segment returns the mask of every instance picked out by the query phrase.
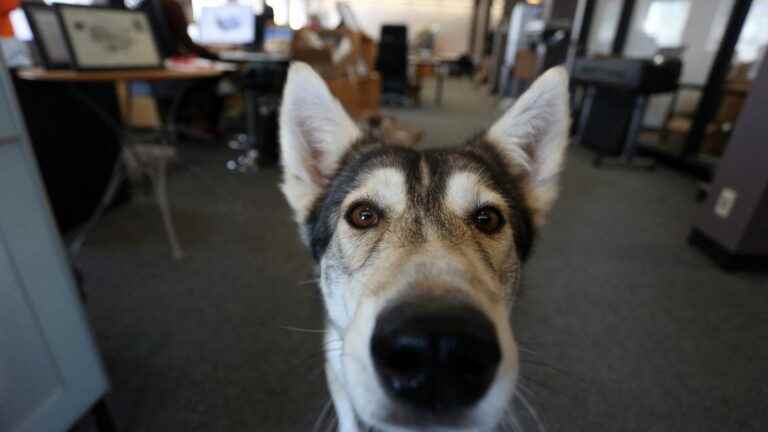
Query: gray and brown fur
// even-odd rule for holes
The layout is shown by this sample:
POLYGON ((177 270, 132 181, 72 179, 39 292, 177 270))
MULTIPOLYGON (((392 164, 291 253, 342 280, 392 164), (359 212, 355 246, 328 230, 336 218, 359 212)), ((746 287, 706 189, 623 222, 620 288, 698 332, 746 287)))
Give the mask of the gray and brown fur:
POLYGON ((502 421, 517 383, 518 355, 509 316, 519 284, 522 264, 530 254, 535 236, 557 196, 557 181, 563 162, 569 124, 567 100, 567 75, 560 69, 548 72, 488 130, 456 149, 419 151, 409 146, 393 145, 360 130, 329 92, 320 78, 305 64, 292 65, 282 102, 280 128, 284 175, 283 190, 293 210, 303 238, 316 262, 328 321, 326 343, 338 349, 327 350, 326 373, 341 432, 360 432, 362 425, 384 431, 426 431, 492 430, 502 421), (405 414, 380 388, 369 359, 369 343, 377 315, 388 305, 406 298, 432 298, 436 296, 463 297, 478 307, 495 325, 503 357, 493 385, 472 410, 450 419, 433 419, 405 414), (345 215, 361 201, 379 210, 379 224, 363 231, 351 226, 345 215), (492 205, 502 216, 502 226, 492 233, 478 231, 471 219, 476 209, 492 205))
POLYGON ((503 156, 482 137, 476 137, 465 146, 456 149, 420 151, 400 146, 394 146, 371 140, 361 140, 354 144, 343 158, 339 169, 324 194, 317 199, 306 223, 307 232, 313 257, 318 260, 322 257, 334 232, 334 216, 339 213, 339 207, 348 191, 354 189, 370 170, 387 167, 401 169, 407 180, 410 212, 402 217, 403 230, 400 234, 404 246, 425 241, 424 225, 432 224, 449 240, 462 238, 462 221, 453 220, 443 205, 447 181, 452 173, 467 171, 479 174, 487 186, 502 195, 511 213, 510 221, 515 238, 515 246, 521 259, 525 260, 531 251, 534 234, 532 215, 521 186, 521 178, 510 174, 503 156))

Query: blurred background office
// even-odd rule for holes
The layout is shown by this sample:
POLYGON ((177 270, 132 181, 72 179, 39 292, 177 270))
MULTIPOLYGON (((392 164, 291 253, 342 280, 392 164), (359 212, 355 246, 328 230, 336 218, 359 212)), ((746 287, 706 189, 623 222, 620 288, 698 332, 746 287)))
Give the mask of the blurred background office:
POLYGON ((525 271, 525 293, 512 315, 523 348, 521 372, 535 415, 518 401, 514 407, 525 430, 573 431, 578 430, 764 430, 768 420, 767 346, 768 270, 768 61, 768 0, 70 0, 34 1, 0 0, 0 332, 0 431, 280 431, 331 430, 334 420, 323 409, 328 398, 322 374, 322 307, 309 255, 300 242, 289 210, 280 192, 278 112, 289 62, 309 62, 361 128, 388 143, 424 149, 458 146, 493 122, 548 68, 563 64, 571 74, 572 134, 561 197, 525 271))

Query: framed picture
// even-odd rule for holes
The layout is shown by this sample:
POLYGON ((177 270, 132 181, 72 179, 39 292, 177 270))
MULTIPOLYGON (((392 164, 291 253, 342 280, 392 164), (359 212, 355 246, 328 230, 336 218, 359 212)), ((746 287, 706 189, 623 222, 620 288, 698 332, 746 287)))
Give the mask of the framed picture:
POLYGON ((151 24, 145 12, 140 10, 130 10, 106 7, 83 6, 56 4, 60 21, 65 34, 74 67, 81 70, 138 69, 163 68, 163 62, 151 24))
POLYGON ((57 11, 54 7, 43 4, 36 4, 24 3, 22 7, 25 14, 34 38, 37 49, 43 66, 49 69, 66 69, 72 67, 70 52, 67 45, 65 35, 60 22, 57 11))

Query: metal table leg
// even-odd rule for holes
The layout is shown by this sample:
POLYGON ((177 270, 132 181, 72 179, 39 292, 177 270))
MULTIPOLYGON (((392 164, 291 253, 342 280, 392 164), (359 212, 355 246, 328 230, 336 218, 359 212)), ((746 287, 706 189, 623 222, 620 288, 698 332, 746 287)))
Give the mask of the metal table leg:
MULTIPOLYGON (((650 169, 655 169, 655 163, 636 165, 634 161, 637 149, 637 143, 644 118, 648 99, 648 95, 637 95, 634 108, 631 115, 630 122, 624 142, 622 153, 618 161, 618 165, 631 168, 650 169)), ((583 144, 583 138, 585 130, 596 95, 596 90, 594 86, 589 86, 586 91, 585 97, 578 122, 579 125, 575 140, 576 144, 583 144)), ((598 151, 593 161, 594 166, 599 167, 603 165, 605 157, 598 151)), ((615 162, 610 165, 617 165, 615 162)))
POLYGON ((437 69, 436 79, 435 102, 436 106, 441 106, 443 102, 444 81, 445 77, 444 65, 440 64, 437 69))
MULTIPOLYGON (((87 236, 113 202, 120 185, 128 176, 124 158, 128 157, 133 160, 139 165, 148 163, 144 160, 146 155, 135 149, 127 142, 131 140, 130 133, 130 127, 114 119, 97 104, 87 96, 78 92, 74 85, 70 85, 70 90, 74 96, 82 101, 87 105, 112 128, 118 138, 120 153, 115 162, 110 180, 98 206, 70 243, 69 248, 71 254, 76 255, 81 249, 86 240, 87 236)), ((154 160, 149 162, 159 164, 159 167, 150 167, 148 172, 146 166, 138 166, 139 170, 150 177, 152 182, 156 200, 161 212, 174 258, 179 259, 184 256, 171 217, 166 188, 166 165, 171 158, 165 158, 161 160, 154 160)), ((190 85, 186 85, 175 100, 169 113, 166 126, 160 130, 161 139, 165 145, 170 141, 174 150, 176 143, 176 134, 175 119, 182 97, 190 85)), ((128 83, 126 95, 126 107, 129 122, 132 109, 132 99, 131 84, 128 83)))
POLYGON ((642 125, 647 104, 647 95, 639 95, 636 99, 635 105, 624 145, 622 157, 627 164, 631 164, 636 152, 637 141, 639 136, 640 129, 642 125))
POLYGON ((627 134, 623 152, 621 158, 625 166, 633 168, 654 170, 656 166, 653 160, 649 162, 641 164, 634 163, 637 151, 637 146, 640 132, 645 115, 648 99, 648 95, 639 95, 636 100, 629 128, 627 134))

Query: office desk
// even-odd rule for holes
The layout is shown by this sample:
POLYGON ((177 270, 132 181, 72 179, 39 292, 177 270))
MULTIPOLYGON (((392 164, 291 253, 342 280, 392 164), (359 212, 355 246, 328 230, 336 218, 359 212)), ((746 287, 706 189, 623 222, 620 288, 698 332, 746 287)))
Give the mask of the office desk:
POLYGON ((435 105, 442 106, 443 97, 444 83, 445 79, 448 74, 449 64, 456 59, 436 56, 423 57, 421 56, 413 55, 409 57, 409 63, 415 67, 415 73, 420 83, 422 78, 434 76, 436 80, 435 85, 435 105))
POLYGON ((184 68, 137 70, 82 71, 68 70, 49 70, 38 68, 18 69, 17 76, 23 79, 34 81, 75 82, 97 82, 112 81, 116 82, 127 81, 158 81, 203 79, 221 76, 225 70, 220 68, 184 68))
MULTIPOLYGON (((71 253, 77 253, 84 242, 87 235, 113 201, 121 183, 125 180, 129 173, 124 163, 129 160, 135 163, 136 167, 152 181, 174 258, 179 258, 183 255, 170 214, 165 185, 167 164, 175 155, 176 136, 175 131, 175 119, 184 91, 180 91, 169 109, 167 124, 161 126, 157 140, 166 145, 154 145, 138 144, 139 140, 129 125, 120 118, 116 118, 86 94, 78 91, 76 83, 149 81, 153 82, 178 80, 191 81, 222 76, 226 69, 219 67, 191 67, 147 70, 76 71, 72 70, 49 70, 34 68, 17 70, 19 80, 65 83, 73 95, 87 106, 112 128, 120 144, 122 154, 116 160, 109 183, 96 210, 80 230, 70 245, 71 253)), ((132 97, 129 84, 126 103, 130 104, 132 97)), ((129 105, 125 112, 133 112, 129 105)))
MULTIPOLYGON (((71 84, 91 82, 102 82, 127 83, 138 81, 156 82, 163 81, 191 81, 219 77, 231 69, 224 66, 213 66, 211 67, 187 67, 156 69, 135 69, 96 71, 57 70, 48 70, 40 68, 33 68, 19 69, 16 74, 20 79, 31 81, 57 82, 71 84)), ((167 124, 161 128, 162 132, 168 133, 168 137, 172 143, 176 144, 175 126, 176 114, 187 88, 183 88, 178 93, 167 114, 167 124)), ((75 86, 70 86, 70 90, 97 112, 99 116, 106 121, 121 134, 128 129, 120 119, 114 119, 97 105, 78 92, 75 86)), ((132 99, 131 86, 127 85, 126 113, 132 113, 130 103, 132 99)))

